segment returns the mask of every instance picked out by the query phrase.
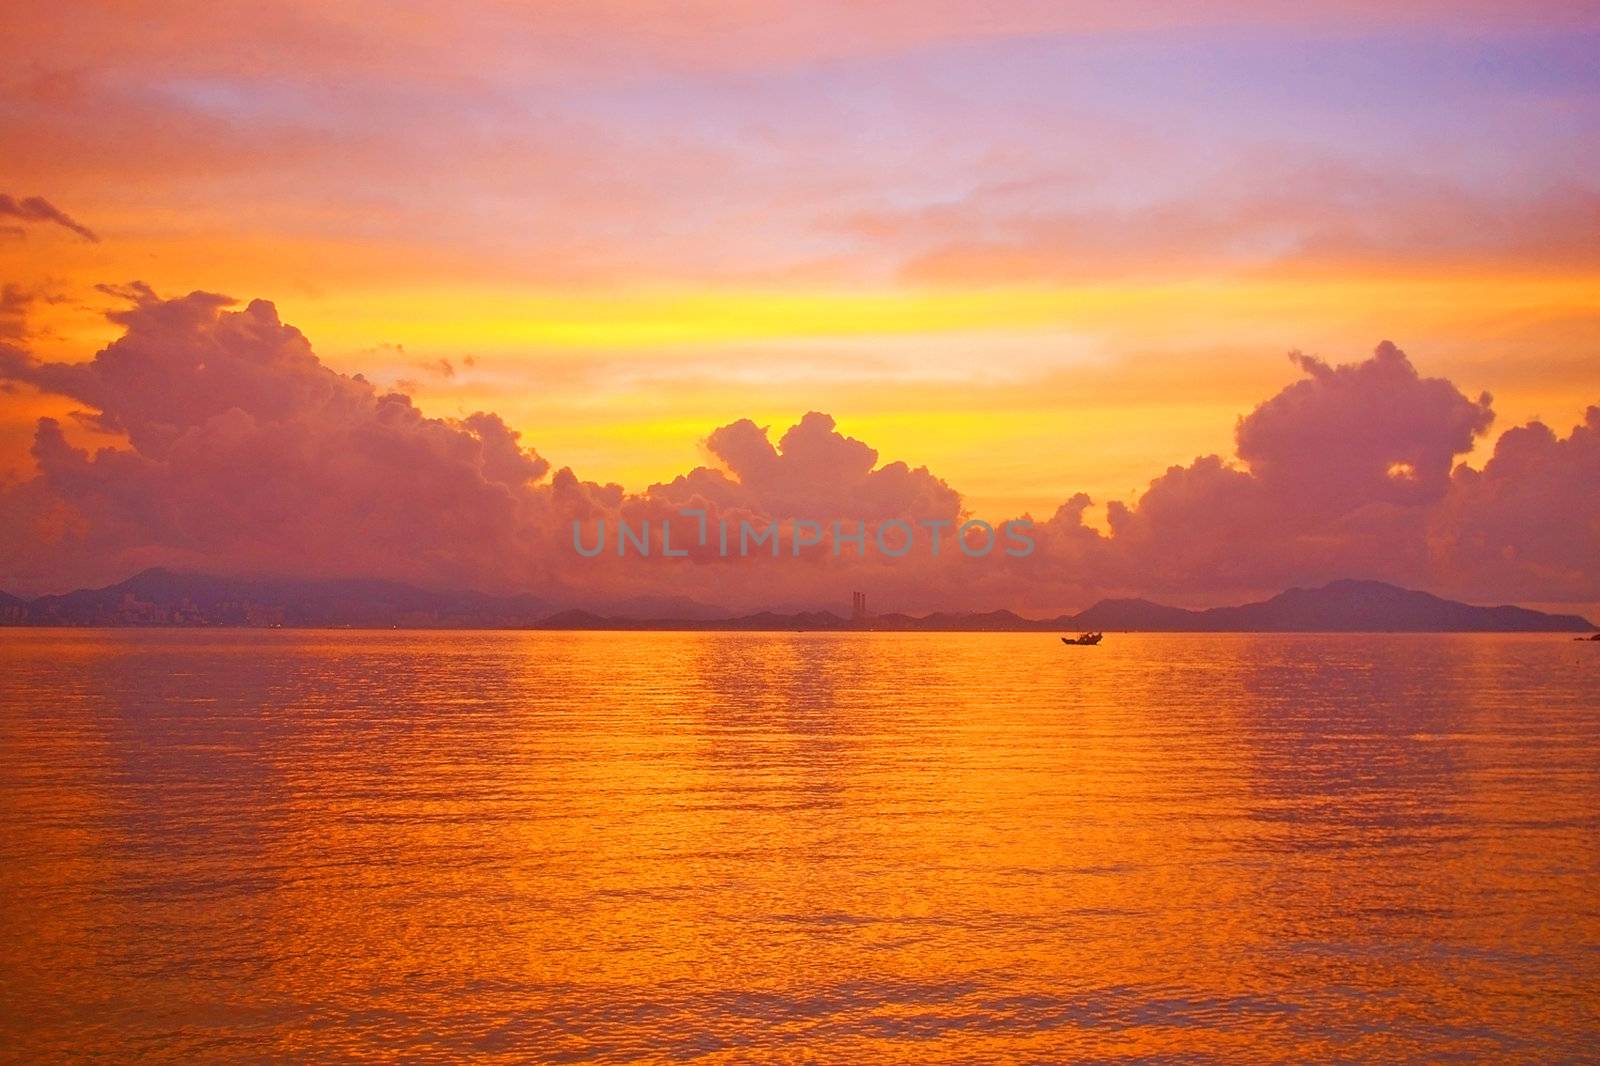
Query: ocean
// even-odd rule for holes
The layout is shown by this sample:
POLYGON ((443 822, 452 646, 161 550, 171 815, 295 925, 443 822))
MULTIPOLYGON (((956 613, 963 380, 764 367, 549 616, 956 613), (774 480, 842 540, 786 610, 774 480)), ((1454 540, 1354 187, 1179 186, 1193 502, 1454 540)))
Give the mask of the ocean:
POLYGON ((885 1062, 1572 1060, 1600 1048, 1600 648, 1559 635, 1108 635, 1101 647, 1065 647, 1051 634, 679 633, 0 629, 0 1056, 10 1061, 885 1062))

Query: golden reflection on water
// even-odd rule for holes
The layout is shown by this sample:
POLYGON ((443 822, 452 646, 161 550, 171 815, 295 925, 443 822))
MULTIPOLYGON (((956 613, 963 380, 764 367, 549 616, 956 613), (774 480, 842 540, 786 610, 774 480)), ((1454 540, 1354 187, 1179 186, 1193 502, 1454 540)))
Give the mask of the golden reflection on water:
POLYGON ((1067 648, 1043 635, 383 633, 0 630, 0 1052, 28 1062, 62 1058, 459 1060, 968 1061, 1207 1057, 1235 1060, 1547 1059, 1584 1057, 1600 1039, 1600 655, 1560 637, 1112 635, 1101 648, 1067 648))

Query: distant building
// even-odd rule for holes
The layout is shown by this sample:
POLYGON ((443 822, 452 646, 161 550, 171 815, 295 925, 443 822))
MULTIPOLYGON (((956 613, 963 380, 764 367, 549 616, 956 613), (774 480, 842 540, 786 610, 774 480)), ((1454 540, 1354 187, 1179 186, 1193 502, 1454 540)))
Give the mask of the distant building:
POLYGON ((865 621, 868 616, 866 601, 866 596, 864 592, 857 591, 852 593, 852 607, 851 618, 852 622, 860 623, 865 621))

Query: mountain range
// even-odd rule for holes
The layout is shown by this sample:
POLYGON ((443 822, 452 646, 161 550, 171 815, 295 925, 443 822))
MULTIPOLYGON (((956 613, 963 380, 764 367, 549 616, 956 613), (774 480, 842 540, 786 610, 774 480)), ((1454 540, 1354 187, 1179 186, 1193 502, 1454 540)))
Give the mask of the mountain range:
POLYGON ((606 612, 566 609, 529 595, 499 596, 482 592, 430 590, 384 580, 220 577, 158 569, 147 570, 114 585, 25 600, 0 591, 0 625, 104 625, 479 628, 682 630, 1066 631, 1237 632, 1579 632, 1595 628, 1588 620, 1574 614, 1552 614, 1515 606, 1475 606, 1375 581, 1341 580, 1315 588, 1293 588, 1262 602, 1195 611, 1140 599, 1106 599, 1076 614, 1033 620, 1005 610, 982 613, 884 614, 856 620, 826 611, 783 613, 768 611, 737 617, 696 601, 643 598, 611 605, 606 612))
POLYGON ((220 577, 153 568, 108 587, 40 597, 26 602, 21 623, 47 625, 237 625, 309 627, 525 627, 551 614, 553 606, 532 596, 503 597, 471 591, 432 591, 392 581, 372 579, 313 579, 220 577))

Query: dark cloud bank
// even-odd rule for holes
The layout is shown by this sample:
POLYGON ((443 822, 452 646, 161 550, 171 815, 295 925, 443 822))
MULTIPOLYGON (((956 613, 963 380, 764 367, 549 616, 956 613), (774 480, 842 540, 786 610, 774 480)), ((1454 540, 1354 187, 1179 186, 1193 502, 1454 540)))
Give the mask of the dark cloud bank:
POLYGON ((835 603, 851 588, 868 588, 885 608, 1061 609, 1124 593, 1208 603, 1343 577, 1376 578, 1469 600, 1588 604, 1600 600, 1600 406, 1564 436, 1537 421, 1503 432, 1480 470, 1459 461, 1493 422, 1490 396, 1469 397, 1447 380, 1423 377, 1397 347, 1385 342, 1364 362, 1337 366, 1295 353, 1301 378, 1238 420, 1235 457, 1205 456, 1163 472, 1133 504, 1110 503, 1108 535, 1083 522, 1090 499, 1077 494, 1034 527, 1035 552, 1025 558, 918 552, 893 560, 846 545, 836 557, 827 538, 798 557, 731 559, 692 544, 687 558, 577 557, 570 523, 660 522, 684 507, 704 508, 712 522, 815 520, 959 520, 965 513, 959 493, 925 468, 887 461, 813 411, 778 438, 746 419, 715 429, 706 442, 721 468, 701 467, 635 495, 555 470, 492 412, 457 420, 425 417, 407 397, 323 366, 305 337, 263 300, 234 311, 228 298, 199 292, 167 301, 134 286, 129 309, 112 316, 126 332, 85 364, 41 363, 21 348, 20 331, 0 340, 0 384, 22 383, 84 404, 82 417, 127 442, 92 454, 72 446, 56 420, 40 419, 32 446, 37 474, 0 490, 0 586, 33 593, 114 581, 153 564, 220 573, 387 577, 429 585, 537 592, 557 601, 603 603, 631 595, 684 595, 733 607, 835 603))

